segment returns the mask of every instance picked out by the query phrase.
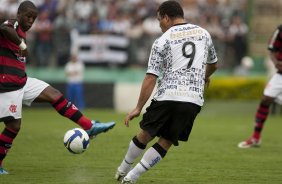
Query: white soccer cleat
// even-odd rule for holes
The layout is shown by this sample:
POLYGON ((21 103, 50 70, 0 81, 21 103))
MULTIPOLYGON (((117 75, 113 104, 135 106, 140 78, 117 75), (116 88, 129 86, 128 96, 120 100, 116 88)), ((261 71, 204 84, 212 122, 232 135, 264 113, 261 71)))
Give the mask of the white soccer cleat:
POLYGON ((126 176, 127 172, 120 171, 119 168, 118 168, 115 175, 115 179, 118 181, 122 181, 125 176, 126 176))
POLYGON ((245 141, 240 142, 238 145, 239 148, 248 148, 255 147, 259 147, 261 143, 261 140, 253 139, 255 138, 251 138, 245 141))
POLYGON ((122 180, 122 182, 120 183, 125 184, 134 184, 137 182, 133 180, 129 177, 127 176, 125 176, 122 180))

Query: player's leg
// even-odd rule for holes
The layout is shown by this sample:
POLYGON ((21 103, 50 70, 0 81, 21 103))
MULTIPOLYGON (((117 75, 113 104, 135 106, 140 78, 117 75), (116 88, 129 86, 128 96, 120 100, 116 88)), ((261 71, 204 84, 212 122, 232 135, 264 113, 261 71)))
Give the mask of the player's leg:
POLYGON ((47 102, 51 104, 58 113, 67 118, 71 120, 79 125, 85 130, 89 130, 92 126, 91 120, 84 116, 74 104, 66 99, 61 92, 51 86, 49 86, 45 88, 35 100, 35 102, 47 102))
POLYGON ((252 137, 257 140, 260 140, 262 129, 263 131, 264 124, 268 117, 269 111, 271 105, 274 101, 274 98, 266 96, 264 96, 260 103, 255 116, 255 125, 252 137))
POLYGON ((147 171, 161 161, 165 156, 167 152, 173 144, 176 146, 178 145, 178 141, 187 141, 193 126, 194 121, 197 115, 200 111, 201 107, 195 104, 190 103, 176 102, 159 102, 154 104, 159 108, 151 108, 156 110, 151 110, 152 114, 148 113, 144 119, 147 121, 141 121, 140 126, 144 129, 148 128, 148 131, 150 131, 150 135, 161 135, 157 143, 156 143, 146 151, 140 161, 123 179, 122 183, 135 183, 140 176, 142 174, 147 171))
POLYGON ((145 131, 141 130, 137 135, 138 136, 132 137, 134 138, 130 141, 128 149, 123 160, 118 168, 116 173, 115 175, 115 179, 119 180, 119 181, 123 179, 123 178, 130 170, 132 165, 137 157, 140 156, 143 151, 146 147, 146 146, 153 138, 145 131))
POLYGON ((3 161, 11 147, 12 147, 13 140, 15 139, 17 135, 20 130, 22 113, 22 101, 24 93, 24 91, 22 87, 21 89, 14 91, 2 93, 0 93, 1 104, 0 107, 0 122, 4 122, 5 126, 1 133, 0 134, 0 174, 7 174, 3 168, 3 161))
POLYGON ((54 88, 50 86, 48 86, 48 87, 44 89, 40 95, 35 99, 42 101, 51 103, 54 108, 57 112, 63 116, 68 118, 79 125, 91 136, 95 136, 103 132, 107 131, 115 126, 115 122, 102 123, 98 121, 91 120, 89 119, 80 112, 78 108, 64 97, 59 91, 54 88))
POLYGON ((158 141, 157 143, 156 143, 145 152, 139 163, 137 163, 135 167, 124 177, 122 183, 135 183, 141 175, 160 162, 165 156, 172 144, 172 142, 168 140, 161 137, 158 141))
POLYGON ((264 127, 264 124, 268 117, 269 112, 271 104, 274 102, 274 98, 266 96, 263 96, 263 97, 259 105, 255 115, 255 125, 253 131, 253 133, 251 137, 245 141, 240 142, 238 145, 239 148, 244 148, 257 147, 260 145, 261 141, 261 134, 264 127))
POLYGON ((277 73, 273 75, 273 76, 266 86, 264 90, 264 94, 256 112, 255 117, 255 125, 253 133, 251 137, 245 141, 240 142, 238 145, 239 148, 245 148, 256 147, 260 145, 261 141, 261 135, 265 122, 266 121, 268 117, 269 111, 271 105, 274 101, 275 100, 279 99, 282 91, 282 75, 277 73))
POLYGON ((82 114, 77 107, 65 98, 62 93, 48 84, 40 80, 32 78, 28 78, 27 84, 26 86, 24 98, 24 103, 29 106, 33 101, 38 102, 46 102, 51 104, 58 113, 76 123, 85 130, 89 135, 91 137, 95 136, 103 132, 107 131, 115 126, 115 122, 102 123, 98 121, 91 120, 82 114))
POLYGON ((19 131, 20 131, 21 121, 21 119, 15 119, 13 120, 5 121, 5 127, 1 134, 0 135, 0 174, 8 174, 8 172, 3 169, 3 161, 6 156, 7 155, 9 150, 11 149, 13 141, 16 137, 17 136, 19 131))

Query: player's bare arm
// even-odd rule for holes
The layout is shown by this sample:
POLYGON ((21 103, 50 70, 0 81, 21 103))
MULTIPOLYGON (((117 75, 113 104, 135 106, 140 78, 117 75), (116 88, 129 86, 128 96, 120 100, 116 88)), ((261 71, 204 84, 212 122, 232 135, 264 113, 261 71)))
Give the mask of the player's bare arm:
POLYGON ((150 74, 146 74, 146 75, 143 81, 142 85, 141 90, 138 101, 137 106, 126 116, 125 121, 125 125, 128 126, 129 126, 129 121, 139 116, 142 110, 142 109, 147 101, 151 95, 155 86, 157 78, 157 76, 150 74))
POLYGON ((17 45, 20 45, 22 40, 20 38, 17 34, 17 32, 12 28, 7 25, 3 24, 1 25, 0 26, 0 31, 2 35, 17 45))
POLYGON ((20 38, 15 30, 7 25, 3 24, 0 27, 0 31, 3 36, 11 41, 20 47, 19 54, 22 56, 26 56, 28 55, 27 48, 27 47, 23 40, 20 38))
POLYGON ((217 69, 217 63, 212 63, 214 64, 207 64, 206 68, 205 79, 205 84, 208 88, 210 81, 210 77, 217 69))

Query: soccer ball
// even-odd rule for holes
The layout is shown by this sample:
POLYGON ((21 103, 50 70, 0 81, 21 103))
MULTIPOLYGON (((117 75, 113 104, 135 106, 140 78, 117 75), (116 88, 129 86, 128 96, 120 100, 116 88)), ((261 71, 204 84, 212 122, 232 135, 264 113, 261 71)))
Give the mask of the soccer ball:
POLYGON ((74 154, 78 154, 82 153, 88 148, 89 144, 89 137, 85 130, 84 130, 80 128, 76 128, 69 130, 65 133, 64 138, 64 145, 68 150, 70 152, 74 154))

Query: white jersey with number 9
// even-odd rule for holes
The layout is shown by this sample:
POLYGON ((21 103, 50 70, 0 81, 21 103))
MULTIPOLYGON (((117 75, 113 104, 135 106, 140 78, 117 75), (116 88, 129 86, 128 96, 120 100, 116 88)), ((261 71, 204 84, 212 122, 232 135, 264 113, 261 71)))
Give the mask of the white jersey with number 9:
POLYGON ((179 24, 181 25, 176 25, 167 30, 162 36, 155 41, 152 47, 148 65, 147 73, 153 74, 159 77, 157 89, 154 99, 161 101, 167 100, 189 102, 202 106, 204 101, 203 95, 204 89, 205 69, 207 64, 217 63, 217 56, 209 33, 204 29, 196 25, 190 24, 179 24))

